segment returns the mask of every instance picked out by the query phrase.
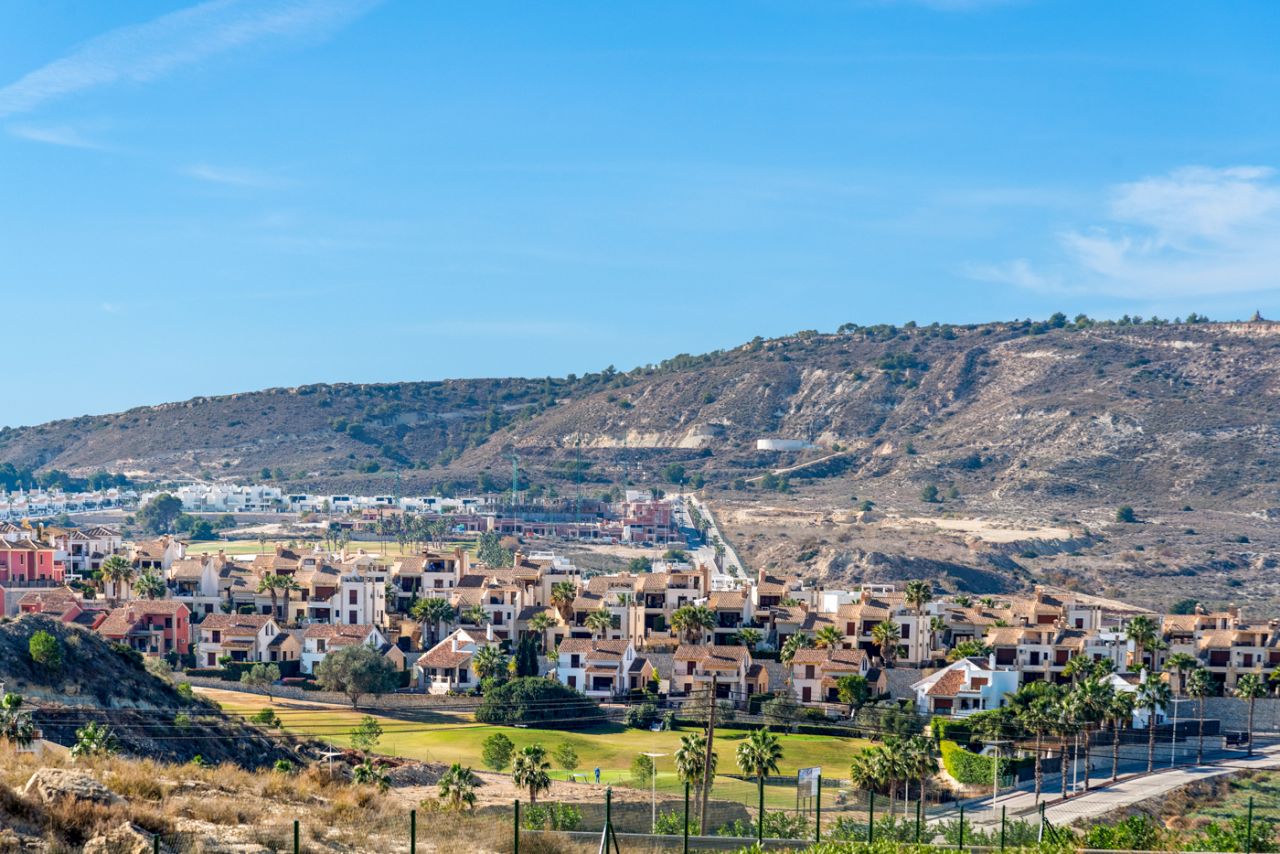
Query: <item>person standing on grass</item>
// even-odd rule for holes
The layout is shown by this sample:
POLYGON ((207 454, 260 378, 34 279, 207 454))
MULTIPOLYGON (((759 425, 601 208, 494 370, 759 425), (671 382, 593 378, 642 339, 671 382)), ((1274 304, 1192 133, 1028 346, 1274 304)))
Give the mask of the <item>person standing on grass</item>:
POLYGON ((594 776, 596 785, 600 784, 601 771, 599 767, 594 767, 594 776))

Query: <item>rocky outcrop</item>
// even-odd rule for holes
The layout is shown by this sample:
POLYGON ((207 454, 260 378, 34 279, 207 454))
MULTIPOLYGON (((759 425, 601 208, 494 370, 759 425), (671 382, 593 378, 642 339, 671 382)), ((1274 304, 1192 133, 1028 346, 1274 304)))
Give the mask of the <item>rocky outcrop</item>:
MULTIPOLYGON (((153 835, 130 822, 125 822, 108 833, 88 840, 82 850, 84 854, 151 854, 154 849, 153 835)), ((162 846, 161 850, 167 852, 171 850, 166 846, 162 846)))
POLYGON ((43 768, 36 771, 28 781, 23 790, 24 796, 35 799, 47 806, 63 800, 85 801, 105 806, 111 806, 119 803, 123 800, 108 788, 86 773, 72 770, 53 768, 43 768))

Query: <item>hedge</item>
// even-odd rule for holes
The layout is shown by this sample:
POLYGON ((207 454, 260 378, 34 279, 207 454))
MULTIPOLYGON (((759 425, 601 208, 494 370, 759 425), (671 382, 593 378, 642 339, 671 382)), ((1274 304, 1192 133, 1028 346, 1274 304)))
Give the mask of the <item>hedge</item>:
MULTIPOLYGON (((992 757, 971 752, 961 747, 955 741, 943 740, 940 746, 943 765, 947 772, 960 783, 968 785, 990 785, 993 780, 993 761, 992 757)), ((1013 775, 1020 762, 1006 758, 999 758, 999 773, 1002 778, 1013 775)))

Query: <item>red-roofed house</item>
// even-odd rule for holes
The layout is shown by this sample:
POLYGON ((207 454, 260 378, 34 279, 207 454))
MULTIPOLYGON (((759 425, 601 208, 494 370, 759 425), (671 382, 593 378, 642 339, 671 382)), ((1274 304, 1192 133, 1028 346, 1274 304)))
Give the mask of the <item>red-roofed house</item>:
POLYGON ((172 600, 135 600, 108 612, 105 618, 95 626, 95 630, 106 639, 126 645, 147 655, 188 654, 190 650, 190 612, 186 605, 172 600))

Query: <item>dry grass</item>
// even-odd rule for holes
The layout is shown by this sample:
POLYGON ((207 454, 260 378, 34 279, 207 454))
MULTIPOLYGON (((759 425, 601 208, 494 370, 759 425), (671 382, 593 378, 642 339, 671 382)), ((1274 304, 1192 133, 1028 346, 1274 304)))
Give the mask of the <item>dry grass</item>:
MULTIPOLYGON (((292 775, 266 771, 251 772, 231 766, 211 768, 110 757, 76 763, 54 753, 36 758, 0 745, 0 825, 44 841, 49 852, 76 851, 88 840, 130 821, 151 832, 181 833, 212 826, 235 836, 234 841, 288 848, 294 819, 299 820, 308 850, 374 852, 407 850, 410 809, 418 808, 419 850, 447 854, 505 853, 511 850, 510 815, 495 808, 460 814, 443 809, 424 787, 380 792, 371 787, 353 786, 341 776, 331 777, 325 765, 312 766, 292 775), (17 793, 39 767, 64 767, 87 772, 127 800, 112 807, 67 801, 47 807, 17 793)), ((521 851, 548 854, 574 854, 596 850, 593 846, 545 837, 529 837, 521 851)))

